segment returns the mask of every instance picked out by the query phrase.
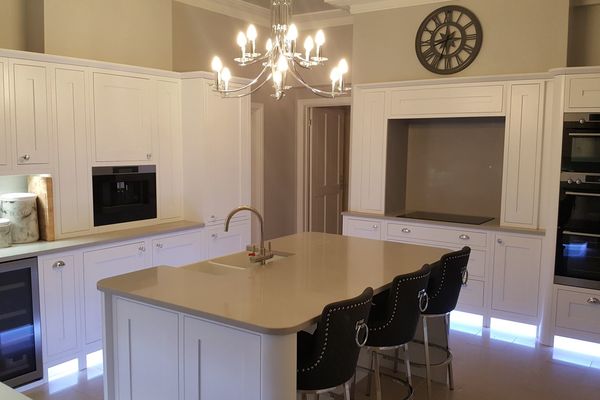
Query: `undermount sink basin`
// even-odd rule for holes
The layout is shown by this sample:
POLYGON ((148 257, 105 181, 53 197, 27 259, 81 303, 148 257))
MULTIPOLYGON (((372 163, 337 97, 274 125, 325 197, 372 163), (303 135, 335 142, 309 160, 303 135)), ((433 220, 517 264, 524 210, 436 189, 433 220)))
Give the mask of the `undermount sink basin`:
MULTIPOLYGON (((251 262, 247 252, 243 252, 217 258, 209 261, 207 263, 217 266, 241 270, 253 267, 260 266, 260 263, 255 263, 251 262)), ((276 263, 278 261, 294 255, 290 253, 275 251, 273 251, 274 255, 272 258, 266 261, 266 264, 276 263)))

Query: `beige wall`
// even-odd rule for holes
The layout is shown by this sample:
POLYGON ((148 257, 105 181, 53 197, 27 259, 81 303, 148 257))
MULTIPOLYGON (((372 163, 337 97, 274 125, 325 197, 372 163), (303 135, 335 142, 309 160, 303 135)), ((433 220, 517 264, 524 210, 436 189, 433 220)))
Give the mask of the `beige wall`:
POLYGON ((568 66, 593 66, 600 65, 600 4, 597 5, 574 7, 571 12, 571 18, 569 34, 569 39, 568 66))
MULTIPOLYGON (((472 10, 481 21, 484 34, 483 44, 480 54, 473 64, 455 76, 470 76, 513 73, 544 72, 551 68, 566 66, 568 25, 569 0, 456 0, 453 4, 462 5, 472 10)), ((437 4, 355 15, 353 62, 353 82, 358 83, 434 78, 440 76, 430 72, 420 65, 415 54, 414 43, 417 30, 421 22, 431 11, 441 5, 437 4)))
POLYGON ((45 49, 46 53, 158 68, 170 70, 172 66, 172 7, 171 0, 45 0, 45 49))
POLYGON ((27 31, 26 0, 0 0, 0 48, 3 48, 19 50, 26 50, 27 46, 27 31))

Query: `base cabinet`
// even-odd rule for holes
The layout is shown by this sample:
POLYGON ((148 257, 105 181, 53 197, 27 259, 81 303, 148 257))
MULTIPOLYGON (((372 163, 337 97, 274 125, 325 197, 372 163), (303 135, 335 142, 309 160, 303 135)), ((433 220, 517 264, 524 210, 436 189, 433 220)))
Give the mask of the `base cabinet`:
POLYGON ((261 366, 261 339, 259 335, 231 328, 227 329, 218 324, 203 320, 184 316, 184 379, 185 383, 184 394, 184 400, 209 399, 234 399, 261 400, 260 376, 261 366))
POLYGON ((204 244, 202 231, 196 231, 194 232, 185 233, 157 238, 152 240, 152 258, 154 266, 166 265, 176 267, 192 264, 206 259, 206 250, 204 244))
POLYGON ((114 311, 116 315, 114 328, 115 334, 115 386, 116 398, 120 400, 152 400, 177 399, 179 384, 179 317, 177 313, 156 308, 123 299, 117 298, 115 302, 114 311), (160 329, 155 328, 160 325, 160 329))
POLYGON ((556 285, 554 294, 555 308, 555 331, 556 335, 570 337, 582 340, 600 342, 600 291, 574 287, 560 286, 556 285))
POLYGON ((381 229, 381 223, 374 221, 365 219, 365 220, 353 218, 345 218, 343 224, 343 233, 345 236, 349 236, 369 239, 382 240, 381 229))
POLYGON ((46 359, 54 358, 69 352, 77 351, 78 345, 78 317, 79 313, 78 298, 77 270, 81 267, 81 254, 68 254, 54 255, 41 258, 39 262, 41 284, 40 286, 42 309, 42 317, 44 343, 43 351, 46 359))
POLYGON ((223 225, 216 225, 205 229, 205 238, 207 249, 206 254, 208 259, 227 255, 245 250, 246 245, 250 244, 251 240, 250 221, 246 221, 242 222, 231 224, 229 231, 225 233, 223 225))

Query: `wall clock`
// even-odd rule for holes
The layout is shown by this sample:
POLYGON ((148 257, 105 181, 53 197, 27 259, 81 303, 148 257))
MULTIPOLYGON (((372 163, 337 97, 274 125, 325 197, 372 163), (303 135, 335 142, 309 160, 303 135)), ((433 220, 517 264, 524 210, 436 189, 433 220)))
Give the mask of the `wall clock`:
POLYGON ((417 32, 415 44, 417 56, 422 65, 430 71, 440 74, 452 74, 463 70, 473 62, 479 53, 482 44, 483 34, 481 25, 477 17, 469 10, 463 7, 451 5, 439 8, 427 16, 421 24, 417 32))

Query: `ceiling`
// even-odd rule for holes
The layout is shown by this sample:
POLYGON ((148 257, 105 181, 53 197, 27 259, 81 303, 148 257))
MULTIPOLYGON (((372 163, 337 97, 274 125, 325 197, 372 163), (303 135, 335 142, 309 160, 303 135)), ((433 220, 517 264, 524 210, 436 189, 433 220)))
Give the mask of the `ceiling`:
MULTIPOLYGON (((335 9, 337 8, 325 3, 324 0, 296 0, 293 5, 293 10, 294 14, 300 14, 323 11, 335 9)), ((244 0, 245 2, 260 6, 268 9, 270 8, 271 0, 244 0)))

